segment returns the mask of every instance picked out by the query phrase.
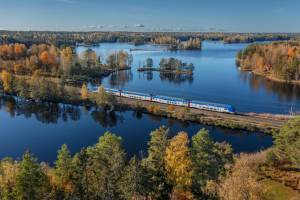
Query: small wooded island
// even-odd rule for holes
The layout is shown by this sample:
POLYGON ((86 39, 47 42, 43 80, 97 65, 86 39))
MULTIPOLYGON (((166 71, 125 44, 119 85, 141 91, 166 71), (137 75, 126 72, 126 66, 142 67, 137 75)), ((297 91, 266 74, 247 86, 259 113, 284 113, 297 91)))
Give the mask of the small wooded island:
POLYGON ((162 73, 170 73, 183 74, 187 74, 192 75, 194 70, 194 65, 191 63, 188 64, 181 61, 181 60, 172 57, 170 58, 163 58, 160 60, 159 67, 157 68, 153 67, 153 59, 149 58, 144 62, 143 67, 139 67, 138 70, 139 71, 141 72, 146 71, 158 71, 162 73))
POLYGON ((241 51, 237 54, 237 63, 241 70, 248 70, 258 74, 264 75, 269 79, 278 81, 294 83, 300 84, 300 42, 294 41, 290 41, 288 42, 276 42, 268 44, 254 44, 250 45, 245 49, 241 51))

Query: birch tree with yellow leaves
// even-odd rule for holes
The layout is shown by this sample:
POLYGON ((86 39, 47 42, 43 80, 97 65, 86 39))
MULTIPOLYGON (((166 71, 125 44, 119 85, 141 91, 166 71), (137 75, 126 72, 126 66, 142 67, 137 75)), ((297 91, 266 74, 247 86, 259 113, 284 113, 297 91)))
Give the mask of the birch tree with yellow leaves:
POLYGON ((179 132, 176 136, 171 139, 169 144, 167 148, 166 147, 165 162, 168 180, 174 185, 174 189, 177 190, 189 190, 192 184, 192 162, 190 158, 190 154, 189 147, 188 148, 189 141, 187 133, 183 132, 179 132))

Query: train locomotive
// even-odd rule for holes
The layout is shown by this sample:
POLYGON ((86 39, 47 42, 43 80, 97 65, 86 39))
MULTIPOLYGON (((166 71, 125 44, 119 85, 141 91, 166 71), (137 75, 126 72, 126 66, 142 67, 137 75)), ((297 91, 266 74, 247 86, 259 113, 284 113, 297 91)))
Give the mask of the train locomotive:
POLYGON ((132 91, 113 89, 105 88, 106 92, 110 93, 116 96, 124 97, 129 98, 141 100, 153 102, 156 102, 171 105, 180 106, 199 109, 212 111, 226 113, 234 114, 236 112, 234 107, 232 105, 226 104, 213 103, 200 101, 190 100, 186 100, 181 98, 177 98, 165 96, 148 94, 135 92, 130 92, 132 91))

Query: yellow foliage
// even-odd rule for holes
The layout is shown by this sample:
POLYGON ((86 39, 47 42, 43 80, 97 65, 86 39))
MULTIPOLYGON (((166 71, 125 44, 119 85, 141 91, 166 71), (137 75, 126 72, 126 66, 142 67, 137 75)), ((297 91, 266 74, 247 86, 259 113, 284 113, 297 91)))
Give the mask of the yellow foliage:
POLYGON ((15 184, 16 176, 18 168, 17 164, 12 161, 1 161, 0 168, 0 191, 1 191, 3 187, 12 186, 16 185, 15 184))
POLYGON ((147 108, 148 112, 155 114, 158 114, 160 110, 160 106, 154 105, 149 105, 147 108))
POLYGON ((169 145, 166 150, 165 158, 165 162, 167 174, 169 180, 173 185, 174 183, 175 188, 184 189, 186 189, 190 187, 192 183, 192 172, 191 170, 192 166, 192 162, 190 158, 190 154, 189 150, 188 145, 189 142, 187 133, 183 132, 179 132, 178 135, 171 139, 169 145))
POLYGON ((190 191, 186 191, 174 190, 171 195, 170 198, 172 200, 193 200, 195 199, 193 195, 190 191))
POLYGON ((9 72, 5 71, 2 71, 1 76, 0 75, 3 85, 3 87, 5 92, 11 92, 12 90, 12 76, 9 72))
POLYGON ((83 100, 87 100, 88 98, 88 90, 86 84, 83 84, 81 90, 81 97, 83 100))

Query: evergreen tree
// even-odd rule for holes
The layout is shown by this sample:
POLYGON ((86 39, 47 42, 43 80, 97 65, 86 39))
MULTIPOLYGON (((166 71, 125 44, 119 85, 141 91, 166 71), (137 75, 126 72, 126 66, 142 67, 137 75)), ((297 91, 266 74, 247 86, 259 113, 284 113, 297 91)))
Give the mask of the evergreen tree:
POLYGON ((46 175, 43 171, 37 160, 31 153, 27 152, 23 155, 23 158, 19 165, 18 171, 16 179, 15 194, 16 199, 21 200, 38 200, 43 199, 46 197, 47 193, 47 188, 49 184, 48 179, 46 175))
POLYGON ((61 188, 63 194, 64 194, 68 197, 72 195, 74 192, 74 187, 71 180, 73 172, 72 158, 68 149, 67 145, 64 144, 58 152, 57 160, 55 163, 55 174, 57 178, 58 186, 60 188, 61 188))
POLYGON ((140 160, 138 160, 138 158, 134 156, 129 162, 128 166, 125 167, 122 178, 121 177, 120 185, 121 197, 124 199, 130 200, 135 199, 141 199, 147 195, 147 188, 148 186, 146 180, 147 179, 144 167, 141 164, 140 160))
POLYGON ((119 189, 118 187, 121 176, 125 166, 125 153, 122 147, 122 138, 108 132, 107 131, 104 135, 99 138, 99 142, 93 147, 87 149, 88 153, 91 158, 91 167, 90 165, 91 172, 91 176, 93 179, 92 183, 90 183, 93 191, 94 198, 99 199, 119 199, 119 189))
POLYGON ((299 117, 292 119, 285 125, 281 128, 279 133, 274 136, 275 140, 274 143, 274 147, 268 154, 268 159, 274 163, 272 164, 288 164, 294 166, 292 167, 300 168, 300 117, 299 117))
POLYGON ((229 145, 216 143, 211 139, 207 130, 201 129, 197 134, 192 137, 191 155, 193 163, 193 189, 196 194, 201 194, 201 190, 206 184, 208 180, 216 180, 222 172, 223 174, 225 170, 225 164, 233 161, 232 153, 232 149, 229 145))
POLYGON ((90 171, 89 164, 90 159, 85 148, 84 150, 84 148, 80 150, 80 152, 75 155, 72 161, 74 167, 72 177, 72 181, 75 188, 74 189, 77 197, 78 196, 80 200, 81 199, 92 199, 92 193, 90 183, 92 183, 90 171))
POLYGON ((148 144, 148 157, 143 160, 143 164, 147 170, 147 173, 149 173, 149 187, 151 187, 151 195, 156 199, 168 199, 169 194, 170 190, 170 186, 167 182, 166 177, 165 163, 164 162, 165 153, 168 143, 168 139, 169 131, 170 130, 163 126, 158 129, 152 132, 151 133, 151 139, 148 144))

